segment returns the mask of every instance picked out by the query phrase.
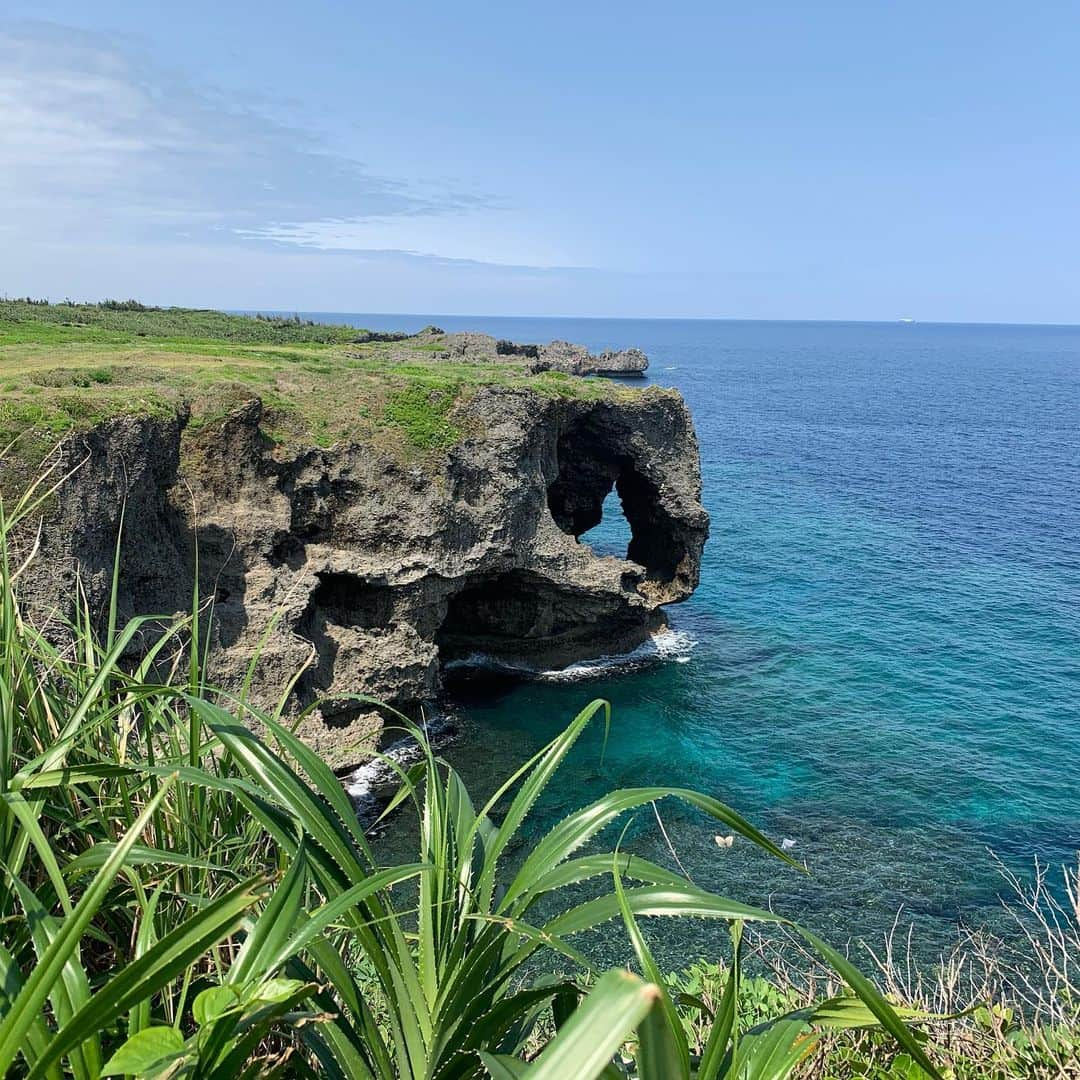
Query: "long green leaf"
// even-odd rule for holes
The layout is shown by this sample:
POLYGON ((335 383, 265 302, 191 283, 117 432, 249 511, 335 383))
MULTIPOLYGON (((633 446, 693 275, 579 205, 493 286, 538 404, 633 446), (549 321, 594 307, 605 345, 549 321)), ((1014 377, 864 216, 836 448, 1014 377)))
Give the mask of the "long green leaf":
POLYGON ((563 820, 532 850, 507 890, 505 905, 513 903, 529 892, 531 883, 574 852, 621 814, 642 805, 666 798, 674 798, 685 802, 739 833, 791 866, 802 869, 795 861, 734 810, 717 800, 689 789, 666 787, 647 787, 618 790, 608 794, 563 820))
POLYGON ((28 1080, 35 1080, 45 1065, 57 1060, 89 1035, 108 1026, 116 1016, 143 1000, 151 998, 158 990, 187 969, 189 965, 237 928, 245 912, 266 895, 265 878, 254 878, 199 911, 159 940, 140 957, 111 978, 57 1034, 47 1053, 38 1063, 28 1080))
POLYGON ((787 1080, 796 1066, 806 1058, 816 1046, 818 1039, 802 1018, 783 1017, 741 1035, 728 1075, 739 1080, 787 1080))
POLYGON ((268 970, 277 970, 290 958, 309 946, 313 940, 346 914, 369 897, 410 878, 429 872, 431 868, 429 864, 413 863, 390 868, 371 875, 366 880, 347 890, 311 913, 299 928, 292 931, 275 952, 269 952, 264 960, 268 970))
MULTIPOLYGON (((482 909, 490 909, 499 857, 517 833, 532 807, 587 725, 599 711, 603 711, 605 726, 610 726, 611 708, 608 702, 597 699, 581 711, 566 729, 532 760, 536 762, 514 798, 502 822, 487 847, 487 857, 477 885, 482 909)), ((498 799, 508 787, 504 784, 478 815, 478 819, 486 818, 491 814, 498 799)), ((510 780, 523 773, 521 769, 510 780)))
POLYGON ((523 1075, 529 1080, 591 1080, 602 1074, 619 1048, 658 1003, 659 988, 617 968, 603 975, 562 1029, 523 1075))
POLYGON ((285 875, 274 891, 265 909, 255 920, 230 968, 227 981, 231 984, 243 984, 256 976, 265 977, 273 971, 266 963, 267 959, 276 953, 292 932, 303 904, 307 870, 306 840, 301 836, 298 848, 285 875))
POLYGON ((732 959, 721 1000, 712 1019, 711 1029, 701 1056, 698 1080, 717 1080, 727 1054, 728 1044, 736 1030, 741 972, 741 954, 743 925, 741 920, 733 922, 730 929, 732 944, 732 959))
POLYGON ((929 1059, 919 1042, 869 979, 842 955, 810 931, 800 927, 794 928, 842 977, 878 1020, 882 1027, 892 1035, 908 1054, 935 1080, 941 1080, 941 1074, 929 1059))
POLYGON ((5 1075, 20 1052, 22 1040, 33 1024, 48 996, 50 988, 79 944, 80 939, 96 913, 131 846, 136 842, 172 784, 170 779, 147 805, 101 869, 64 923, 44 956, 26 981, 7 1014, 0 1023, 0 1075, 5 1075))
MULTIPOLYGON (((0 943, 0 1016, 6 1015, 13 999, 17 995, 23 984, 22 974, 10 952, 0 943)), ((51 1034, 43 1017, 38 1015, 26 1035, 23 1050, 24 1059, 32 1066, 47 1051, 51 1034)), ((62 1080, 62 1071, 55 1065, 46 1071, 50 1080, 62 1080)))
POLYGON ((491 1080, 517 1080, 526 1075, 527 1067, 526 1063, 508 1055, 494 1054, 481 1052, 479 1056, 491 1080))
MULTIPOLYGON (((547 893, 597 877, 610 874, 615 853, 610 851, 587 855, 565 861, 532 882, 527 891, 531 898, 539 898, 547 893)), ((621 851, 617 854, 619 870, 622 877, 654 885, 681 887, 687 883, 685 877, 642 858, 621 851)))
MULTIPOLYGON (((679 888, 664 886, 646 886, 625 890, 624 896, 631 911, 637 916, 650 916, 734 919, 780 924, 789 922, 773 913, 718 896, 690 885, 679 888)), ((570 935, 594 927, 621 915, 618 897, 609 894, 588 901, 552 919, 543 926, 543 933, 554 936, 570 935)))
MULTIPOLYGON (((638 1044, 634 1055, 638 1072, 638 1080, 690 1080, 689 1059, 684 1060, 674 1035, 674 1029, 665 1009, 658 1004, 650 1009, 638 1027, 638 1044)), ((681 1023, 675 1018, 681 1032, 681 1023)))
POLYGON ((640 1030, 638 1062, 640 1080, 664 1080, 682 1078, 689 1080, 690 1063, 689 1050, 683 1026, 674 1005, 664 985, 663 977, 639 928, 629 903, 621 880, 617 853, 612 862, 613 877, 616 899, 631 943, 642 969, 643 975, 658 988, 658 1008, 653 1009, 640 1030))

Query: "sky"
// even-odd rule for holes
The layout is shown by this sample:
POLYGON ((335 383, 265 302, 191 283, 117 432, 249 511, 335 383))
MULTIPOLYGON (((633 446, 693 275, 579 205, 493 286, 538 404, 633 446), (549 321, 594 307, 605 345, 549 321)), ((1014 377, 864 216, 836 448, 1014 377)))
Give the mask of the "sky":
POLYGON ((547 3, 190 2, 174 5, 118 0, 4 0, 0 34, 0 294, 65 298, 135 297, 145 302, 260 310, 667 317, 1080 322, 1080 6, 1070 3, 779 2, 547 3))

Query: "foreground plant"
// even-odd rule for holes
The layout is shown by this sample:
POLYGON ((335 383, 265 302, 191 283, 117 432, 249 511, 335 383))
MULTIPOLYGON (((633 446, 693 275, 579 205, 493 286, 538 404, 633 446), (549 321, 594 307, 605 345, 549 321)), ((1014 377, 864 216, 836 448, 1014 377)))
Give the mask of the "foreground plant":
POLYGON ((768 1080, 790 1076, 815 1050, 824 1034, 831 1031, 880 1029, 890 1034, 910 1057, 913 1078, 939 1075, 905 1021, 927 1019, 911 1010, 896 1010, 850 962, 806 929, 766 911, 756 910, 697 890, 679 889, 676 895, 645 895, 649 890, 624 888, 619 856, 612 864, 615 900, 645 979, 616 969, 603 976, 554 1038, 529 1067, 509 1056, 483 1055, 492 1080, 521 1076, 541 1080, 571 1075, 584 1080, 602 1076, 654 1080, 768 1080), (741 949, 745 922, 777 923, 799 934, 848 986, 848 993, 790 1011, 744 1031, 739 1009, 743 1003, 741 949), (732 957, 722 995, 715 1011, 690 994, 673 998, 637 924, 636 915, 671 915, 724 918, 730 925, 732 957), (705 1015, 708 1035, 699 1053, 691 1053, 684 1010, 688 1007, 705 1015), (625 1057, 615 1055, 629 1039, 632 1052, 625 1057))
POLYGON ((736 1021, 741 925, 783 919, 699 889, 680 875, 632 855, 593 847, 602 831, 630 810, 670 798, 680 800, 786 862, 790 859, 736 812, 710 797, 684 788, 646 787, 617 790, 569 816, 512 865, 509 857, 537 800, 590 722, 610 723, 608 704, 596 701, 477 808, 458 775, 405 720, 421 751, 386 812, 413 812, 420 842, 416 862, 383 867, 337 777, 284 723, 285 686, 277 709, 266 711, 209 687, 198 642, 203 610, 164 626, 137 619, 118 629, 116 594, 101 627, 83 603, 56 642, 24 619, 15 591, 32 548, 16 561, 8 539, 49 494, 32 488, 0 522, 0 1067, 2 1075, 92 1080, 105 1075, 181 1076, 321 1075, 346 1078, 441 1078, 518 1075, 565 1078, 621 1073, 644 1078, 786 1076, 828 1024, 881 1025, 933 1076, 919 1043, 867 979, 812 934, 799 930, 855 994, 785 1018, 765 1031, 740 1035, 736 1021), (718 919, 730 924, 735 962, 704 1053, 691 1055, 677 1009, 636 926, 640 916, 718 919), (646 980, 624 973, 603 975, 583 997, 593 966, 571 941, 578 933, 621 918, 646 980), (573 979, 533 975, 539 952, 572 964, 573 979), (549 1012, 559 1031, 530 1065, 523 1061, 549 1012), (150 640, 134 669, 121 663, 136 633, 150 640), (581 903, 574 889, 591 879, 602 891, 581 903), (630 1066, 619 1052, 628 1038, 634 1049, 630 1066))

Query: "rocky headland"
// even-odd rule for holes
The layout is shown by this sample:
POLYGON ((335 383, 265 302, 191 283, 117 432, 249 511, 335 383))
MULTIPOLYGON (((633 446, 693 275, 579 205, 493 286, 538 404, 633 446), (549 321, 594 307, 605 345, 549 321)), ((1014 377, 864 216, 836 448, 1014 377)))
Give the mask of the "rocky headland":
MULTIPOLYGON (((293 706, 325 702, 303 720, 299 733, 337 768, 354 764, 379 727, 378 711, 352 697, 363 694, 414 715, 438 702, 446 664, 480 654, 514 667, 545 669, 632 649, 664 627, 664 606, 687 598, 696 586, 709 522, 701 503, 698 447, 690 414, 677 391, 650 386, 633 390, 531 366, 543 357, 513 356, 519 369, 483 368, 471 383, 432 382, 431 368, 395 383, 401 360, 389 355, 377 370, 347 347, 341 366, 328 375, 290 360, 207 383, 206 358, 193 358, 165 397, 147 397, 165 370, 117 362, 108 382, 118 405, 61 438, 58 473, 69 471, 34 531, 38 550, 20 580, 20 592, 41 620, 69 613, 78 582, 94 612, 106 609, 121 518, 120 616, 188 611, 197 575, 214 681, 227 688, 242 684, 252 655, 259 654, 252 691, 256 700, 275 702, 298 669, 293 706), (632 535, 624 558, 597 555, 580 537, 600 521, 605 497, 616 490, 632 535)), ((40 365, 36 377, 66 409, 70 393, 93 397, 78 368, 40 365)), ((149 626, 134 647, 143 650, 154 637, 149 626)))

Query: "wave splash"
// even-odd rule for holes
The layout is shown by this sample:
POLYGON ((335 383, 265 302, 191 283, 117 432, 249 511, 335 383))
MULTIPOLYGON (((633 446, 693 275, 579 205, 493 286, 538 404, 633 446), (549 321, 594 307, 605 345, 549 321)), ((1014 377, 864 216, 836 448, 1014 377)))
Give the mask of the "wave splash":
POLYGON ((445 664, 448 669, 480 669, 516 675, 536 681, 557 683, 582 681, 602 677, 614 671, 628 671, 664 661, 686 664, 690 659, 690 654, 697 644, 697 639, 688 631, 667 629, 657 634, 631 651, 622 654, 604 655, 570 665, 564 668, 547 670, 508 662, 479 652, 445 664))
MULTIPOLYGON (((362 822, 373 822, 381 805, 401 781, 398 769, 406 769, 422 757, 422 749, 413 737, 406 735, 391 744, 377 756, 356 768, 345 780, 346 791, 351 798, 362 822)), ((432 747, 437 748, 452 738, 456 730, 455 718, 445 713, 426 720, 420 725, 432 747)))
MULTIPOLYGON (((500 672, 537 681, 557 683, 582 681, 601 677, 616 671, 630 671, 660 662, 687 663, 698 639, 687 631, 667 629, 659 633, 629 652, 615 655, 605 655, 560 669, 547 670, 513 664, 479 653, 445 664, 448 669, 479 669, 500 672)), ((362 821, 374 821, 381 805, 401 780, 396 769, 406 769, 421 757, 421 751, 414 739, 406 736, 395 741, 377 756, 354 770, 345 780, 345 786, 362 821)), ((428 738, 436 747, 452 739, 458 728, 454 717, 448 714, 437 714, 421 725, 428 738)))

